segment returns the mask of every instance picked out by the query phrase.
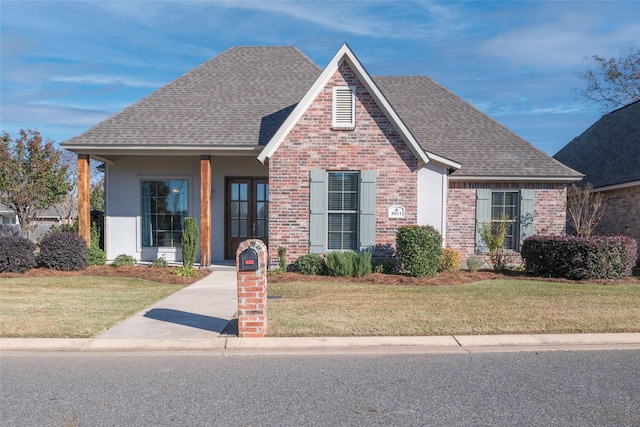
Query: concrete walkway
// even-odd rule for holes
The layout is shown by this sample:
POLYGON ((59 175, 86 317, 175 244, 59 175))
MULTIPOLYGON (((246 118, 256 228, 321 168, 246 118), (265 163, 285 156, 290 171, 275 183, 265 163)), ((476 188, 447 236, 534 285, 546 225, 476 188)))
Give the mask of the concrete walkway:
POLYGON ((211 274, 158 302, 100 334, 96 338, 97 340, 108 339, 146 339, 180 339, 215 338, 220 334, 237 311, 237 278, 235 266, 214 266, 211 274))

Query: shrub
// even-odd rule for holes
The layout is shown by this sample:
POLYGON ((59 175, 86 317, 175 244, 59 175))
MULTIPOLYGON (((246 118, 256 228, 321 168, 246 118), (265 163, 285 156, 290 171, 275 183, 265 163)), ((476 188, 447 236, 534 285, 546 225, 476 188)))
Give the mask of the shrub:
POLYGON ((116 268, 127 265, 135 265, 136 263, 136 259, 132 256, 125 254, 119 254, 113 261, 111 265, 116 268))
POLYGON ((52 225, 47 234, 66 232, 71 233, 76 233, 77 235, 79 226, 78 220, 75 220, 73 224, 70 224, 52 225))
POLYGON ((8 272, 23 273, 37 266, 34 254, 36 248, 35 244, 28 239, 16 236, 8 236, 0 238, 0 272, 8 272))
POLYGON ((173 272, 173 273, 180 277, 195 277, 199 274, 198 273, 193 267, 189 268, 188 268, 184 266, 180 266, 182 267, 177 267, 171 271, 173 272))
POLYGON ((461 258, 461 254, 454 249, 450 248, 443 248, 442 251, 440 263, 438 269, 439 272, 454 272, 458 270, 460 266, 461 258))
POLYGON ((294 270, 302 274, 307 275, 324 275, 326 271, 326 265, 323 257, 317 254, 307 254, 300 257, 295 261, 294 266, 294 270))
MULTIPOLYGON (((193 269, 193 265, 195 264, 198 242, 198 233, 196 219, 191 217, 184 217, 184 226, 181 243, 182 249, 182 261, 184 269, 188 270, 193 269)), ((186 276, 189 277, 196 277, 194 276, 186 276)))
POLYGON ((352 251, 346 251, 344 252, 338 251, 328 253, 326 260, 327 271, 330 276, 339 277, 353 277, 355 272, 355 267, 357 254, 352 251))
POLYGON ((576 280, 589 278, 608 279, 615 279, 631 275, 637 258, 637 244, 634 239, 627 236, 599 237, 585 238, 587 237, 559 236, 533 236, 523 242, 521 253, 527 272, 540 276, 559 277, 576 280))
POLYGON ((442 247, 442 239, 440 234, 436 229, 431 226, 403 226, 398 228, 396 236, 396 245, 400 271, 405 274, 415 277, 435 276, 440 262, 442 247))
POLYGON ((164 268, 168 267, 168 264, 165 258, 164 257, 153 259, 150 266, 154 268, 164 268))
POLYGON ((397 263, 395 259, 380 259, 372 260, 372 271, 376 273, 389 274, 395 274, 397 271, 397 263))
POLYGON ((85 256, 85 260, 88 265, 104 265, 106 262, 106 256, 104 251, 100 247, 100 234, 97 227, 96 223, 94 222, 91 227, 91 243, 86 255, 85 256))
POLYGON ((469 257, 468 257, 466 262, 467 266, 467 268, 471 271, 477 271, 482 267, 483 263, 482 259, 476 256, 471 256, 469 257))
POLYGON ((356 259, 354 273, 355 277, 362 277, 367 275, 372 272, 372 252, 369 250, 365 250, 358 253, 356 259))
POLYGON ((482 239, 487 246, 491 262, 494 270, 499 271, 506 269, 507 262, 505 250, 504 246, 507 234, 510 227, 513 222, 508 216, 502 215, 497 221, 478 224, 478 231, 482 239))
POLYGON ((65 271, 80 270, 85 268, 87 264, 85 258, 87 251, 87 246, 85 240, 76 233, 62 232, 60 233, 52 233, 43 237, 40 243, 40 251, 38 261, 39 265, 46 268, 65 271))

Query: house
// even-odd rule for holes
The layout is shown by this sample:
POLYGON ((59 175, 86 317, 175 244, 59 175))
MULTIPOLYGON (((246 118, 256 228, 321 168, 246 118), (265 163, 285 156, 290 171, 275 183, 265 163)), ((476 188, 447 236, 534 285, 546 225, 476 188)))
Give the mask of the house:
POLYGON ((596 233, 603 235, 628 235, 640 243, 640 101, 635 101, 602 117, 590 127, 555 154, 554 158, 585 174, 585 177, 576 185, 583 186, 590 183, 595 191, 604 194, 605 209, 603 218, 596 228, 596 233))
POLYGON ((124 253, 148 261, 163 256, 169 261, 180 260, 181 219, 188 215, 198 219, 200 238, 199 264, 234 259, 238 243, 248 238, 261 238, 269 247, 270 263, 277 264, 277 247, 286 247, 289 263, 304 254, 338 250, 393 247, 397 227, 410 224, 431 225, 442 233, 445 245, 461 251, 464 258, 484 249, 476 234, 476 224, 506 214, 515 220, 507 240, 515 251, 526 236, 534 233, 561 234, 565 229, 566 186, 583 176, 547 155, 425 76, 371 76, 346 43, 322 70, 295 47, 233 47, 83 133, 64 142, 62 146, 78 154, 80 233, 88 239, 88 158, 104 161, 106 185, 105 246, 108 260, 124 253))

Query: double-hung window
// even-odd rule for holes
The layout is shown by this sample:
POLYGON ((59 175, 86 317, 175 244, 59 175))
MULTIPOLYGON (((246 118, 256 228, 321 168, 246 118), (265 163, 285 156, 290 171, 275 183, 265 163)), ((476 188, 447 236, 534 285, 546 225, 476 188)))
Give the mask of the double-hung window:
POLYGON ((310 184, 309 253, 321 253, 334 250, 361 250, 370 248, 375 245, 376 175, 375 171, 368 170, 354 171, 338 171, 310 170, 310 184))
POLYGON ((518 192, 504 191, 493 191, 491 195, 491 223, 507 222, 508 224, 505 240, 504 248, 514 250, 518 250, 518 236, 517 232, 518 228, 518 192))
POLYGON ((511 191, 484 189, 477 189, 476 194, 476 252, 483 253, 489 252, 486 244, 480 235, 479 231, 483 224, 503 222, 508 222, 509 226, 507 230, 504 247, 518 252, 525 238, 533 235, 534 213, 534 189, 523 189, 515 191, 511 191))
POLYGON ((328 177, 327 195, 328 199, 328 237, 327 241, 328 245, 327 250, 358 250, 358 230, 359 176, 358 172, 330 172, 327 173, 328 177))
POLYGON ((142 206, 141 224, 142 228, 142 247, 181 247, 183 221, 188 213, 188 180, 175 179, 173 180, 143 180, 141 184, 142 206))

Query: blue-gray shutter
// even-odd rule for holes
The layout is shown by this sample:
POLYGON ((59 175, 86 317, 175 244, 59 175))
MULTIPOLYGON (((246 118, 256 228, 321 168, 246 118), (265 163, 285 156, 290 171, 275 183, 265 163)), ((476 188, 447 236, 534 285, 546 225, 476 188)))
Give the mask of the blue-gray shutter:
POLYGON ((365 170, 360 172, 360 206, 359 229, 360 250, 371 249, 375 244, 376 219, 375 215, 376 205, 376 171, 369 171, 365 170))
POLYGON ((520 247, 526 238, 533 235, 534 226, 534 190, 530 189, 524 189, 520 191, 520 238, 519 243, 520 247))
POLYGON ((487 189, 478 189, 476 192, 476 228, 475 232, 476 238, 476 253, 488 253, 488 248, 485 242, 481 237, 479 231, 482 225, 483 224, 490 223, 491 217, 491 190, 487 189))
POLYGON ((326 200, 326 172, 323 170, 310 170, 310 203, 309 248, 309 253, 322 253, 326 252, 326 219, 327 215, 326 200))

